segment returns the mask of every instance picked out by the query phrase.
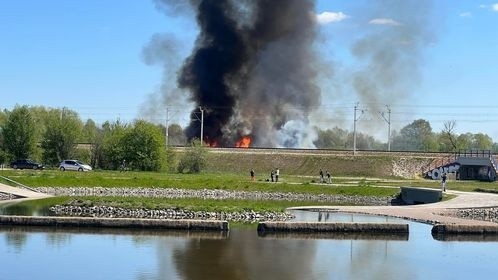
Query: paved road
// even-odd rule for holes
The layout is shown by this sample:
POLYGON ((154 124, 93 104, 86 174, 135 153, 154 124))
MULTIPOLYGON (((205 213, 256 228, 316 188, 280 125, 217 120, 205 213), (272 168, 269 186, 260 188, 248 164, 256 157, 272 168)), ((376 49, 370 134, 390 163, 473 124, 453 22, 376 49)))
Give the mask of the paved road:
POLYGON ((399 206, 319 206, 297 207, 291 209, 326 210, 333 210, 343 212, 361 213, 366 214, 383 215, 404 218, 431 224, 448 224, 471 225, 492 225, 496 227, 497 223, 476 220, 472 220, 459 218, 447 215, 453 210, 460 209, 498 207, 498 195, 494 194, 469 192, 447 191, 448 194, 456 195, 456 198, 449 200, 437 203, 413 205, 399 206))
MULTIPOLYGON (((449 191, 446 193, 456 195, 457 198, 437 203, 403 206, 319 206, 295 207, 291 209, 324 210, 332 210, 336 211, 382 215, 405 218, 417 221, 433 224, 452 224, 475 225, 497 225, 496 223, 458 218, 444 215, 449 211, 462 208, 481 208, 498 207, 498 195, 493 194, 469 192, 449 191)), ((0 192, 19 196, 25 198, 22 200, 31 199, 36 199, 50 197, 49 195, 22 188, 18 188, 0 184, 0 192)), ((0 200, 0 203, 5 202, 12 202, 12 200, 0 200)))
MULTIPOLYGON (((22 188, 13 187, 3 184, 0 183, 0 191, 1 193, 10 194, 20 197, 22 197, 22 200, 27 200, 44 198, 49 197, 51 196, 43 193, 32 191, 28 189, 22 188)), ((5 202, 12 202, 12 200, 0 200, 0 203, 5 202)), ((20 200, 15 200, 18 201, 20 200)))

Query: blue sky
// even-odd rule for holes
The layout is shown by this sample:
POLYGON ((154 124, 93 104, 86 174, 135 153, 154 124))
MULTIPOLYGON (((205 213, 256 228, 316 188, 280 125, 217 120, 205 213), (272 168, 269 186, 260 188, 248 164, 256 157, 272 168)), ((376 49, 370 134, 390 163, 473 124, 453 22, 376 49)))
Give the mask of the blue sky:
MULTIPOLYGON (((316 45, 324 64, 323 73, 317 83, 322 92, 322 104, 313 120, 321 127, 339 125, 351 130, 354 104, 359 101, 359 108, 370 112, 359 117, 358 126, 360 130, 373 134, 385 142, 385 124, 375 110, 389 104, 392 111, 391 117, 393 129, 398 129, 418 118, 428 119, 436 133, 441 130, 445 121, 455 120, 457 132, 486 133, 498 142, 498 105, 495 98, 498 86, 498 1, 457 1, 420 0, 429 8, 409 10, 395 7, 411 1, 346 1, 318 0, 315 13, 321 14, 316 45), (379 39, 386 32, 410 27, 417 24, 422 31, 413 38, 422 40, 414 53, 415 67, 403 65, 413 77, 403 77, 401 83, 386 86, 385 92, 375 98, 376 107, 366 104, 370 98, 362 99, 350 83, 353 74, 366 70, 368 63, 353 53, 354 45, 372 33, 379 39), (388 2, 390 8, 382 8, 388 2), (398 96, 396 90, 404 92, 398 96)), ((197 28, 193 17, 167 15, 158 10, 153 0, 99 0, 75 1, 53 0, 42 1, 28 0, 24 1, 3 1, 0 5, 0 108, 10 110, 16 105, 41 105, 49 107, 67 107, 78 112, 83 119, 91 118, 98 122, 120 119, 128 122, 141 116, 161 90, 165 72, 161 65, 146 63, 143 52, 155 34, 170 34, 182 44, 169 68, 173 73, 190 52, 197 33, 197 28)), ((175 105, 171 108, 170 121, 186 125, 192 107, 175 105)), ((158 116, 153 120, 162 122, 166 117, 158 116)))

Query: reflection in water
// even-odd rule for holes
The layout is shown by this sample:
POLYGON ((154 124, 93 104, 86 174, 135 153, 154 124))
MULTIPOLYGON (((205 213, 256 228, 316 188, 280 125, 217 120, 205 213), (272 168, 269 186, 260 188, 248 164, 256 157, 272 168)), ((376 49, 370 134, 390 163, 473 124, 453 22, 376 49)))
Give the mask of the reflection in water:
POLYGON ((498 235, 496 234, 441 234, 433 233, 432 235, 435 240, 442 241, 465 241, 486 242, 498 242, 498 235))
POLYGON ((305 232, 303 233, 299 232, 258 232, 258 236, 263 238, 274 239, 325 239, 348 240, 387 240, 408 241, 409 233, 379 233, 371 234, 373 233, 353 232, 305 232))
POLYGON ((155 229, 125 228, 107 228, 85 227, 67 227, 37 226, 18 226, 2 225, 0 228, 0 232, 8 232, 13 233, 17 232, 22 233, 49 233, 72 234, 80 234, 101 235, 105 234, 109 235, 132 236, 149 236, 168 237, 191 238, 216 239, 226 239, 230 233, 226 231, 183 231, 177 230, 155 229))
POLYGON ((300 221, 307 221, 330 222, 370 222, 393 223, 405 223, 405 221, 398 218, 394 218, 385 216, 381 216, 367 215, 355 213, 350 213, 331 211, 290 211, 296 218, 293 220, 300 221))
POLYGON ((48 207, 47 206, 39 205, 38 206, 34 205, 26 205, 20 204, 17 202, 13 202, 11 203, 5 203, 1 205, 0 206, 0 215, 9 215, 32 216, 50 216, 51 214, 48 207))
MULTIPOLYGON (((160 230, 136 230, 87 228, 15 227, 0 226, 0 257, 3 267, 10 268, 1 272, 0 279, 145 279, 316 279, 396 279, 403 275, 410 279, 452 279, 473 278, 476 270, 482 278, 493 278, 498 272, 494 261, 498 256, 497 241, 481 242, 440 242, 431 237, 430 226, 401 220, 410 226, 410 236, 367 236, 363 234, 304 235, 294 234, 258 236, 256 229, 233 229, 229 233, 215 232, 176 232, 160 230), (452 269, 438 269, 443 265, 452 269)), ((365 217, 322 213, 321 221, 353 220, 360 223, 365 217)), ((297 213, 299 217, 309 217, 309 221, 317 221, 319 213, 297 213)), ((373 217, 383 222, 386 217, 373 217)), ((389 223, 397 222, 389 217, 389 223)))
POLYGON ((297 241, 290 243, 285 240, 262 240, 255 238, 256 230, 251 231, 237 231, 228 240, 221 242, 214 240, 190 240, 184 249, 175 251, 175 264, 180 275, 185 279, 254 279, 265 278, 271 275, 270 279, 317 279, 312 269, 315 255, 316 247, 313 242, 297 241))
POLYGON ((13 247, 16 251, 20 252, 24 246, 28 238, 28 235, 25 233, 7 233, 5 236, 6 241, 7 245, 13 247))

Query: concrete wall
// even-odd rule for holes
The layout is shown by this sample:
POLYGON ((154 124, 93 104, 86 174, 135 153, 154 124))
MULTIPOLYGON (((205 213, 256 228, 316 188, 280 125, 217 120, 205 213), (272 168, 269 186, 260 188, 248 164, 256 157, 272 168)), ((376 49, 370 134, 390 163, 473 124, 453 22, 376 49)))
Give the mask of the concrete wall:
POLYGON ((5 225, 32 226, 44 226, 67 227, 98 227, 121 228, 161 229, 188 230, 224 231, 228 231, 229 229, 227 221, 213 221, 191 220, 172 220, 150 219, 107 218, 68 217, 44 217, 22 216, 0 216, 0 224, 5 225))
POLYGON ((398 224, 376 223, 336 223, 314 222, 264 222, 258 224, 258 232, 308 232, 312 233, 323 232, 334 232, 351 233, 355 232, 376 233, 409 233, 408 224, 398 224))
POLYGON ((432 234, 491 234, 498 235, 498 225, 494 226, 474 225, 464 225, 444 224, 439 224, 432 227, 432 234))
POLYGON ((440 190, 421 188, 402 186, 401 189, 401 197, 403 201, 407 204, 428 203, 433 203, 441 201, 442 197, 442 191, 440 190))

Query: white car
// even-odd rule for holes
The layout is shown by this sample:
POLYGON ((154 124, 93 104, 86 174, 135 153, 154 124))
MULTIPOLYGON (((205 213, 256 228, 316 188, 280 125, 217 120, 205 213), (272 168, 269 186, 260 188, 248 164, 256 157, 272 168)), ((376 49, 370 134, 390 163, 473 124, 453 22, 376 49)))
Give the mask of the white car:
POLYGON ((78 160, 63 160, 59 165, 59 169, 62 171, 70 170, 77 171, 81 171, 79 172, 86 171, 91 171, 92 169, 92 167, 78 160))

